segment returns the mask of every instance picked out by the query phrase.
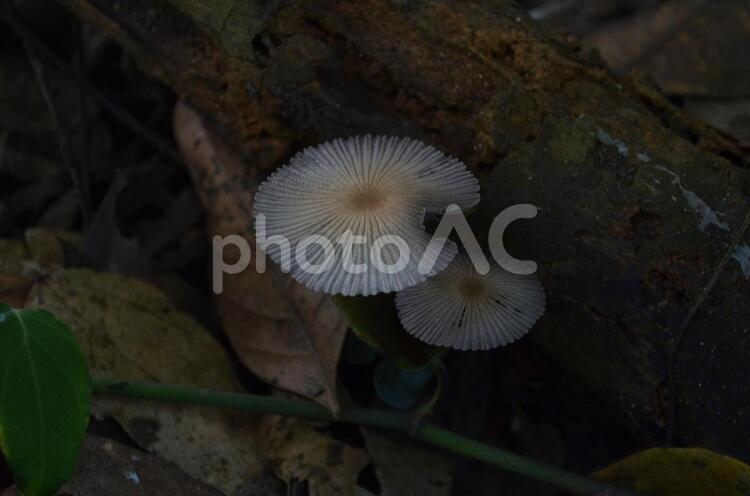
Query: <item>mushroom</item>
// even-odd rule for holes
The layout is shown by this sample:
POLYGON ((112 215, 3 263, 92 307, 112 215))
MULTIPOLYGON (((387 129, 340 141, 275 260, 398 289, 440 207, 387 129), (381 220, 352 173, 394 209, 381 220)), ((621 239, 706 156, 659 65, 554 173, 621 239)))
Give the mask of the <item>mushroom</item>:
POLYGON ((440 273, 420 284, 396 293, 396 305, 400 319, 406 331, 428 344, 464 350, 484 350, 511 343, 526 334, 544 312, 545 296, 542 286, 535 275, 519 275, 508 272, 499 266, 492 264, 488 273, 484 275, 477 273, 468 255, 460 254, 440 273))
POLYGON ((303 150, 261 184, 255 198, 255 224, 258 244, 271 259, 289 271, 294 279, 315 291, 352 296, 396 291, 417 284, 446 267, 458 251, 455 244, 448 240, 429 274, 421 274, 418 264, 431 239, 422 225, 426 212, 442 213, 449 204, 456 204, 465 211, 479 202, 479 186, 476 179, 461 162, 419 141, 409 138, 364 135, 335 140, 303 150), (288 240, 289 257, 285 259, 283 238, 288 240))

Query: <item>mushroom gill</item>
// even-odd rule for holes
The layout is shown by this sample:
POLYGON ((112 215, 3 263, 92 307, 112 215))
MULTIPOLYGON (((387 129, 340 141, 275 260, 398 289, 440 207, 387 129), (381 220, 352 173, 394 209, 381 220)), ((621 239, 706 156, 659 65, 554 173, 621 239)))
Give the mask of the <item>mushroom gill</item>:
POLYGON ((261 226, 259 215, 264 215, 265 231, 259 238, 260 247, 277 263, 281 263, 283 244, 274 236, 283 236, 291 244, 290 271, 293 278, 313 290, 332 294, 365 295, 396 291, 417 284, 446 267, 456 253, 456 245, 448 240, 430 274, 419 273, 418 264, 428 245, 430 237, 423 227, 425 212, 442 213, 449 204, 456 204, 464 211, 479 202, 479 183, 462 163, 419 141, 409 138, 364 135, 335 140, 303 150, 261 184, 255 198, 256 233, 261 226), (382 263, 389 267, 397 266, 405 245, 408 249, 408 258, 404 257, 405 266, 394 272, 385 272, 373 261, 373 248, 381 254, 382 263), (320 236, 331 243, 330 247, 305 242, 312 236, 320 236), (297 251, 301 244, 307 264, 300 263, 297 251), (356 240, 348 251, 340 241, 344 239, 356 240), (311 272, 310 265, 320 269, 311 272), (403 240, 401 247, 395 242, 403 240))
POLYGON ((396 296, 396 303, 400 319, 406 331, 428 344, 464 350, 484 350, 511 343, 526 334, 544 312, 545 295, 541 284, 536 276, 511 274, 493 263, 488 274, 482 275, 477 272, 468 256, 462 254, 457 256, 444 271, 422 283, 399 292, 396 296))

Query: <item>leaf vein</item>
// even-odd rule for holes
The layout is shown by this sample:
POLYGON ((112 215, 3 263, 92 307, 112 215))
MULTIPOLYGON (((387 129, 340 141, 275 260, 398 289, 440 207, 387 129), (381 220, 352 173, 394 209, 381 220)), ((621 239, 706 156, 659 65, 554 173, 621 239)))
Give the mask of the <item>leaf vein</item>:
POLYGON ((44 424, 42 420, 43 404, 40 392, 40 387, 35 363, 28 343, 30 335, 23 319, 18 311, 14 309, 12 311, 19 322, 23 333, 24 340, 23 345, 25 345, 32 377, 34 382, 34 390, 38 413, 39 437, 39 449, 42 456, 40 456, 40 469, 38 477, 38 481, 44 481, 47 469, 46 460, 44 454, 46 449, 46 444, 44 424))

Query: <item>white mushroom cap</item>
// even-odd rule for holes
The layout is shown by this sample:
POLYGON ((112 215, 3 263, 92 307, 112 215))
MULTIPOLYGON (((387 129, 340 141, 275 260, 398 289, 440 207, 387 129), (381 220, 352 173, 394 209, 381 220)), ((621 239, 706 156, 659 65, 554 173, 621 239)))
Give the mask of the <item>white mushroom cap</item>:
MULTIPOLYGON (((259 227, 259 214, 265 215, 265 240, 259 239, 260 247, 277 263, 282 264, 281 246, 268 240, 275 235, 285 236, 291 245, 290 270, 292 277, 312 290, 333 294, 366 295, 395 291, 423 282, 431 274, 421 274, 416 268, 431 238, 422 227, 426 211, 442 213, 449 204, 456 204, 465 211, 479 202, 479 186, 477 180, 460 161, 414 139, 366 135, 335 140, 303 150, 261 184, 255 198, 256 233, 259 227), (401 237, 408 246, 410 253, 405 268, 394 273, 386 273, 374 266, 370 253, 377 239, 388 235, 401 237), (311 235, 323 236, 333 244, 333 255, 327 269, 316 275, 302 268, 295 255, 298 244, 311 235), (362 264, 367 268, 359 274, 343 268, 344 251, 338 240, 347 231, 354 236, 366 236, 366 242, 352 245, 351 259, 354 264, 362 264)), ((432 274, 444 269, 456 253, 456 245, 448 240, 437 259, 432 274)), ((382 262, 393 266, 399 259, 399 251, 394 244, 382 245, 382 262)), ((312 244, 306 251, 309 263, 316 265, 325 259, 324 249, 312 244)))
POLYGON ((456 257, 444 271, 420 284, 397 293, 396 304, 400 319, 405 329, 417 338, 429 344, 463 350, 484 350, 511 343, 526 334, 544 312, 545 298, 543 287, 535 275, 519 275, 508 272, 493 263, 487 275, 482 275, 477 272, 468 256, 461 254, 456 257))

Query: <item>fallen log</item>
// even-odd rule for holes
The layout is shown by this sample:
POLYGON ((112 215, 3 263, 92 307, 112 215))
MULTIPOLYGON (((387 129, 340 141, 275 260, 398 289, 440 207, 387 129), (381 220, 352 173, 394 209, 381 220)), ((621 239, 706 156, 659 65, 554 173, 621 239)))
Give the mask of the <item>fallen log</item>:
POLYGON ((700 445, 750 461, 750 384, 745 376, 750 355, 750 173, 747 159, 732 140, 693 121, 674 108, 639 74, 623 81, 613 76, 595 54, 531 21, 509 1, 495 0, 473 2, 372 0, 235 2, 228 1, 64 0, 74 12, 98 25, 121 43, 147 72, 165 82, 243 152, 248 170, 261 171, 280 165, 302 146, 357 133, 409 134, 464 160, 482 180, 482 210, 471 220, 478 232, 486 231, 487 219, 513 203, 532 203, 540 209, 538 218, 513 227, 507 234, 509 251, 522 259, 536 259, 548 296, 548 310, 530 338, 621 413, 652 443, 700 445))

